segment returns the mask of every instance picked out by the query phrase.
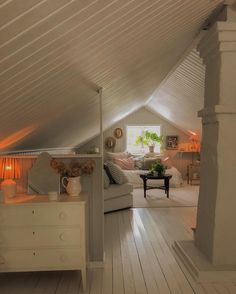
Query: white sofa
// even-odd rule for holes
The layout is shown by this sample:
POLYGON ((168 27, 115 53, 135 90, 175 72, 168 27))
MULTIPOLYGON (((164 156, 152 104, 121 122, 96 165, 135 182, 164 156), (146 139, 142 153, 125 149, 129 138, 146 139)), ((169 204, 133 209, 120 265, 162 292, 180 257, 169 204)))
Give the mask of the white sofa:
POLYGON ((132 207, 133 205, 133 194, 132 196, 133 187, 131 184, 127 183, 121 185, 117 184, 110 184, 108 188, 104 190, 104 213, 118 210, 132 207))
MULTIPOLYGON (((131 157, 134 158, 136 169, 127 170, 123 169, 123 171, 128 179, 128 183, 132 184, 134 188, 138 188, 143 186, 143 181, 140 177, 139 174, 144 174, 149 172, 148 168, 152 165, 154 161, 158 159, 162 159, 162 156, 153 158, 140 156, 136 157, 134 157, 130 154, 128 152, 124 152, 114 153, 108 152, 107 151, 105 160, 109 161, 113 161, 116 159, 122 159, 131 157), (147 169, 142 169, 144 167, 147 169)), ((175 167, 171 166, 166 170, 166 174, 172 175, 172 178, 170 180, 170 187, 175 187, 175 188, 179 187, 183 185, 183 179, 181 174, 175 167)), ((148 182, 149 185, 158 185, 158 184, 163 182, 163 180, 153 180, 148 182)), ((168 163, 167 161, 166 164, 168 163)))
MULTIPOLYGON (((133 197, 132 193, 134 188, 143 187, 143 181, 139 175, 150 172, 147 170, 142 170, 138 169, 132 170, 124 170, 120 171, 127 177, 128 183, 120 184, 110 184, 108 188, 104 189, 104 213, 132 207, 133 205, 133 197)), ((183 184, 183 180, 181 174, 174 166, 166 170, 166 174, 172 175, 170 182, 170 187, 179 187, 183 184)), ((121 153, 107 153, 107 157, 106 160, 112 162, 114 158, 119 158, 120 156, 124 158, 128 155, 125 151, 121 153)), ((148 183, 150 185, 159 185, 163 183, 163 180, 153 180, 148 183)))

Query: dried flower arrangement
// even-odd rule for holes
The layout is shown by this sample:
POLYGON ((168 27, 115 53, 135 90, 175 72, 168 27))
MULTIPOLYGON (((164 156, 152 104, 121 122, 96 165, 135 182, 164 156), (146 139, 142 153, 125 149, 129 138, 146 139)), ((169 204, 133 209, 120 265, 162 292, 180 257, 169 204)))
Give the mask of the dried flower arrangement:
POLYGON ((84 162, 80 163, 78 160, 74 159, 73 159, 67 164, 61 161, 58 161, 54 159, 51 162, 51 164, 52 168, 56 170, 61 176, 66 177, 77 177, 86 174, 88 175, 92 173, 95 167, 95 163, 94 160, 88 160, 84 162))

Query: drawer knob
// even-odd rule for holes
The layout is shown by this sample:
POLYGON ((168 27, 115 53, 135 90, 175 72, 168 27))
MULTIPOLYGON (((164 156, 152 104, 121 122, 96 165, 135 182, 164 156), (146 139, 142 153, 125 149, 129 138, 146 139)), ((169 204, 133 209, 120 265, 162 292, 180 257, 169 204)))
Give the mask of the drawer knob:
POLYGON ((32 214, 35 214, 35 210, 32 210, 32 214))
POLYGON ((61 220, 65 220, 67 216, 65 212, 61 212, 59 215, 59 219, 61 220))
POLYGON ((5 260, 3 256, 0 256, 0 265, 1 265, 5 264, 5 260))
POLYGON ((65 235, 66 234, 62 233, 60 235, 60 240, 64 241, 65 239, 65 235))

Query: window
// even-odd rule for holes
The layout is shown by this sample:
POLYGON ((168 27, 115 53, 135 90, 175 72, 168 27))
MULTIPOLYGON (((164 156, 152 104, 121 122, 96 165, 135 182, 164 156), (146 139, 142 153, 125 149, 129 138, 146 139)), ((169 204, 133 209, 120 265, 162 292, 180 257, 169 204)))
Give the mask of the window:
MULTIPOLYGON (((135 143, 138 136, 142 135, 145 131, 149 131, 157 133, 157 135, 161 136, 160 130, 160 126, 156 125, 151 126, 145 125, 133 125, 131 126, 127 126, 126 132, 127 140, 127 151, 133 154, 138 154, 147 153, 150 151, 149 150, 148 146, 135 145, 137 144, 135 143)), ((157 143, 155 146, 155 151, 156 153, 160 153, 160 144, 157 143)))

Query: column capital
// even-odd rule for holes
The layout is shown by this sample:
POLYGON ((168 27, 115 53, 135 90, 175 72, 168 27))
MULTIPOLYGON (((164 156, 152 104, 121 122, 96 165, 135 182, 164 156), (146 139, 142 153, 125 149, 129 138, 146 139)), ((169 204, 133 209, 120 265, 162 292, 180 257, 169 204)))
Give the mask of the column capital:
POLYGON ((203 109, 198 112, 198 117, 202 117, 211 116, 219 114, 236 114, 236 106, 226 105, 213 105, 215 106, 207 107, 203 109))
POLYGON ((201 117, 203 125, 209 124, 213 124, 218 123, 220 119, 220 115, 236 115, 236 106, 230 105, 215 105, 213 106, 207 107, 203 109, 198 112, 198 117, 201 117))
POLYGON ((200 55, 203 59, 205 64, 206 62, 207 64, 207 60, 213 58, 219 54, 223 52, 236 52, 236 22, 216 22, 214 26, 207 32, 199 43, 197 49, 200 53, 200 55))

